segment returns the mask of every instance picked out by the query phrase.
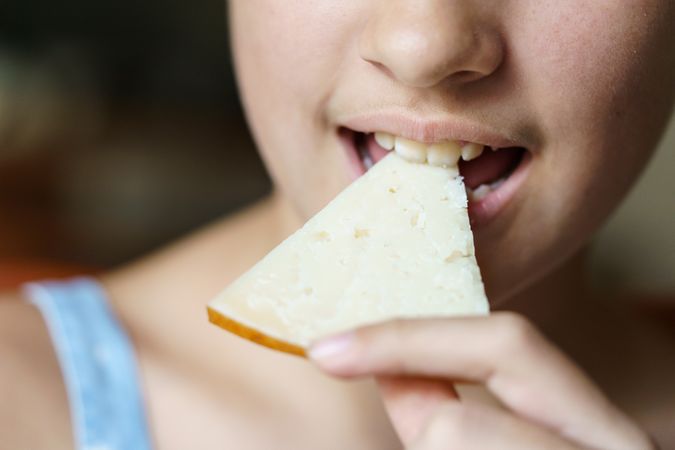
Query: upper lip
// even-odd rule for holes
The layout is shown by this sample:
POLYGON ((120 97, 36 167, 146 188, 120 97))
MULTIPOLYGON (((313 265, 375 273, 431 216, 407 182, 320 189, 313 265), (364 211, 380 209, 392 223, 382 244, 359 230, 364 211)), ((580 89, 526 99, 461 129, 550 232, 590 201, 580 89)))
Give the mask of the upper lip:
POLYGON ((378 113, 355 115, 340 122, 345 127, 360 133, 383 132, 408 139, 429 144, 449 140, 471 142, 495 148, 520 147, 528 147, 527 144, 507 134, 491 128, 483 124, 460 118, 448 117, 416 117, 398 112, 376 112, 378 113))

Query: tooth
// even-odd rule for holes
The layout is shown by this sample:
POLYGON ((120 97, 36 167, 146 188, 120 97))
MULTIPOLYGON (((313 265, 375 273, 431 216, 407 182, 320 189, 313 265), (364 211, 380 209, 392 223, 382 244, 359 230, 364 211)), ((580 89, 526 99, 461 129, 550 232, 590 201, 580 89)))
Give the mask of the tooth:
POLYGON ((470 192, 469 195, 470 200, 475 201, 479 201, 486 197, 486 196, 492 192, 492 188, 488 185, 483 184, 478 187, 470 192))
POLYGON ((427 147, 425 144, 418 142, 399 137, 395 137, 395 150, 398 155, 410 161, 415 162, 422 163, 426 161, 427 154, 426 153, 427 147))
POLYGON ((506 177, 503 177, 493 182, 489 185, 492 190, 496 190, 497 189, 506 181, 506 177))
POLYGON ((368 153, 364 154, 362 160, 363 158, 364 167, 367 169, 365 170, 370 170, 374 165, 374 163, 372 159, 368 153))
POLYGON ((467 197, 468 201, 472 202, 476 201, 474 191, 472 188, 466 187, 467 197))
POLYGON ((445 141, 445 142, 434 144, 427 148, 427 159, 429 164, 439 166, 456 166, 461 156, 461 149, 458 143, 454 141, 445 141))
POLYGON ((374 136, 376 141, 378 145, 387 150, 393 150, 395 145, 395 137, 388 133, 380 132, 376 132, 374 136))
POLYGON ((470 161, 480 156, 483 152, 484 146, 474 143, 468 143, 461 149, 462 159, 466 161, 470 161))

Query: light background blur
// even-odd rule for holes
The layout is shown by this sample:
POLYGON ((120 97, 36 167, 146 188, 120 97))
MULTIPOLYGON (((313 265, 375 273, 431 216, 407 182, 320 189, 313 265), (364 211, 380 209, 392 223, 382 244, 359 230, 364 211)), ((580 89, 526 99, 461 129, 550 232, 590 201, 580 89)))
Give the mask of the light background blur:
MULTIPOLYGON (((671 120, 670 125, 654 158, 633 190, 596 239, 592 253, 592 265, 595 279, 601 285, 618 289, 629 288, 659 294, 675 291, 675 120, 671 120)), ((616 155, 620 157, 620 148, 616 155)))
MULTIPOLYGON (((74 264, 81 267, 104 268, 127 261, 264 195, 270 187, 243 121, 228 59, 223 0, 165 1, 98 0, 90 3, 83 0, 16 0, 0 2, 0 263, 10 264, 43 261, 74 264)), ((645 289, 656 294, 675 292, 675 121, 659 151, 635 190, 597 239, 592 252, 593 277, 600 286, 621 290, 645 289)))

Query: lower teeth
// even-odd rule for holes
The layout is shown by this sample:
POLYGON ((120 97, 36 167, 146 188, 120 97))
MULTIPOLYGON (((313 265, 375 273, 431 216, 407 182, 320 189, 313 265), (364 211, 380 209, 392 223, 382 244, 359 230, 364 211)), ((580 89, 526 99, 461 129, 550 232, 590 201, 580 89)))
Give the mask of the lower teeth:
POLYGON ((357 150, 360 156, 366 170, 368 170, 374 166, 374 162, 364 142, 360 141, 361 142, 357 142, 357 150))
POLYGON ((372 159, 368 153, 366 153, 362 155, 362 159, 366 170, 368 170, 373 167, 374 163, 372 159))
POLYGON ((503 177, 489 184, 482 184, 474 189, 468 187, 466 188, 469 201, 475 202, 483 199, 491 193, 496 190, 505 182, 507 177, 503 177))

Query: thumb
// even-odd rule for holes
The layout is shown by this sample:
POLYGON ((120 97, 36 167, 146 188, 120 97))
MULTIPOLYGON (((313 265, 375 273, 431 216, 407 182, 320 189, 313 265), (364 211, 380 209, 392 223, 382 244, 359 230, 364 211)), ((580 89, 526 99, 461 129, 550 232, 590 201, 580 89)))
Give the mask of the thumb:
POLYGON ((377 376, 376 380, 385 408, 394 427, 404 445, 409 445, 415 438, 430 417, 440 405, 448 401, 455 401, 459 399, 456 391, 453 385, 447 381, 434 379, 391 376, 377 376))

